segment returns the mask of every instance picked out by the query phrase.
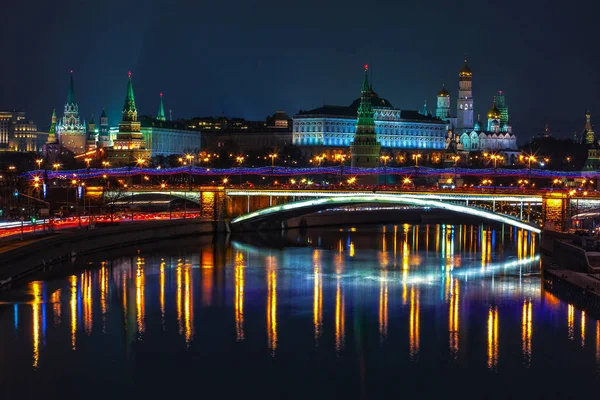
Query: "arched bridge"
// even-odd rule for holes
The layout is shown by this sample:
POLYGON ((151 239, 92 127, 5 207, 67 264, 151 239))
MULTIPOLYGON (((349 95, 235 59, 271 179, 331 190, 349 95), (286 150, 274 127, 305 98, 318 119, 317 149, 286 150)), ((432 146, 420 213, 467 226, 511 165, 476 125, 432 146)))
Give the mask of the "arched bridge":
POLYGON ((289 203, 276 205, 244 214, 230 221, 232 228, 245 225, 257 226, 266 221, 283 220, 319 211, 341 206, 370 203, 409 205, 430 208, 435 208, 477 217, 499 223, 503 223, 537 233, 542 232, 539 228, 520 219, 468 205, 468 201, 464 204, 458 204, 454 202, 443 201, 435 196, 428 197, 404 194, 366 193, 354 193, 350 194, 331 196, 321 196, 306 200, 294 201, 289 203))

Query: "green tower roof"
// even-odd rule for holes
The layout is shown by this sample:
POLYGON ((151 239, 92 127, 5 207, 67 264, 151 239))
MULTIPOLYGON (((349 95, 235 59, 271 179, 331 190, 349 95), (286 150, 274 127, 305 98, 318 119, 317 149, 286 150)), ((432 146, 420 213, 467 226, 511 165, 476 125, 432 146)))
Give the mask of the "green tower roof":
POLYGON ((166 120, 164 111, 163 98, 163 93, 160 93, 160 99, 159 108, 156 120, 164 121, 166 120))
POLYGON ((51 135, 56 133, 56 113, 54 108, 52 114, 51 125, 49 130, 49 134, 51 135))
POLYGON ((89 122, 89 125, 95 125, 94 117, 93 113, 89 122))
POLYGON ((123 109, 123 120, 135 120, 137 117, 137 112, 135 102, 134 93, 132 85, 131 76, 131 71, 128 74, 128 83, 126 95, 124 104, 123 109))
POLYGON ((102 118, 106 118, 107 116, 104 108, 103 107, 102 112, 100 117, 102 118))
POLYGON ((73 69, 70 72, 70 82, 68 94, 67 99, 67 104, 72 104, 76 103, 74 92, 73 69))
POLYGON ((361 92, 370 92, 371 90, 371 88, 368 81, 368 66, 366 63, 364 67, 365 69, 365 73, 362 86, 361 92))

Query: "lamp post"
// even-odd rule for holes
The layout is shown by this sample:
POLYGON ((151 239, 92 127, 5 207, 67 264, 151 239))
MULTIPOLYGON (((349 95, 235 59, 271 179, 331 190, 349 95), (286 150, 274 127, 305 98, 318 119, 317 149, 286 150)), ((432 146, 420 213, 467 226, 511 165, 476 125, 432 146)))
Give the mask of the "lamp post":
POLYGON ((422 155, 423 154, 417 153, 419 154, 413 154, 412 157, 415 161, 415 168, 418 168, 418 161, 420 157, 421 159, 422 155))
POLYGON ((346 157, 346 155, 344 154, 339 153, 335 155, 335 159, 339 161, 340 163, 340 185, 343 181, 343 168, 346 157))
POLYGON ((239 179, 240 187, 242 184, 242 173, 241 169, 244 159, 244 157, 242 156, 238 156, 237 155, 236 160, 238 164, 239 172, 239 179))
POLYGON ((186 160, 189 165, 188 180, 189 189, 191 192, 192 188, 192 175, 191 173, 193 165, 194 159, 195 158, 194 155, 190 154, 186 154, 185 156, 186 160))
POLYGON ((456 155, 453 155, 452 158, 454 165, 454 182, 456 186, 457 168, 457 164, 460 159, 460 156, 456 155))
POLYGON ((37 163, 38 169, 39 170, 41 170, 41 164, 43 163, 43 159, 37 159, 35 162, 37 163))
POLYGON ((389 161, 390 157, 389 155, 382 155, 384 156, 380 156, 380 158, 384 163, 384 187, 387 183, 387 162, 389 161))
POLYGON ((140 169, 140 185, 142 185, 143 181, 143 174, 142 176, 141 171, 143 167, 143 166, 146 161, 144 158, 140 157, 138 158, 137 158, 136 162, 140 169))

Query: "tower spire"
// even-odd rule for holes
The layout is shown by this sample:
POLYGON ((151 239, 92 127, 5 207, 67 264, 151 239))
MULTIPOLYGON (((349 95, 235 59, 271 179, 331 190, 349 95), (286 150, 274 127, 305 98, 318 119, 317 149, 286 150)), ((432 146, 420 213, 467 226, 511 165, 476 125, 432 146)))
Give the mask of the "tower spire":
POLYGON ((164 121, 166 120, 165 115, 163 101, 163 94, 161 91, 160 96, 160 100, 158 113, 156 119, 160 121, 164 121))
POLYGON ((70 70, 70 80, 69 89, 67 97, 67 104, 72 104, 76 103, 74 92, 74 85, 73 74, 73 70, 70 70))
POLYGON ((370 92, 371 88, 369 84, 368 76, 368 72, 369 68, 368 64, 365 64, 364 66, 365 72, 362 86, 361 90, 361 94, 368 93, 370 92))
POLYGON ((125 100, 122 113, 122 121, 137 121, 137 112, 131 78, 131 71, 128 71, 128 83, 125 100))

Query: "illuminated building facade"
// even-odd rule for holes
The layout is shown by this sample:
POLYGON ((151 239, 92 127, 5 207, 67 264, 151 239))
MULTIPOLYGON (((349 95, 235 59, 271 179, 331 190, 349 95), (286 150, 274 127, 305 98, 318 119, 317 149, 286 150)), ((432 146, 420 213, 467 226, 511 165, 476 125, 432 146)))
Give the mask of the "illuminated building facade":
POLYGON ((201 133, 199 129, 194 130, 187 128, 185 123, 180 121, 169 121, 150 118, 141 118, 141 130, 145 143, 145 148, 150 150, 152 156, 161 155, 167 156, 173 154, 196 153, 201 147, 201 133))
POLYGON ((122 119, 119 125, 119 131, 115 140, 112 148, 106 151, 107 157, 112 166, 125 165, 132 165, 139 159, 148 159, 151 155, 151 151, 146 148, 146 142, 143 137, 141 130, 141 124, 137 118, 137 111, 131 77, 131 72, 128 75, 128 83, 125 100, 122 112, 122 119))
POLYGON ((26 113, 22 111, 0 111, 0 151, 31 152, 37 152, 41 151, 44 143, 48 134, 44 132, 39 132, 36 124, 32 121, 26 119, 26 113))
MULTIPOLYGON (((447 127, 445 122, 429 115, 424 115, 414 110, 401 110, 393 107, 389 101, 379 97, 369 84, 369 97, 373 112, 374 131, 378 142, 383 150, 388 153, 403 154, 406 150, 416 152, 423 152, 426 159, 433 154, 438 158, 445 149, 447 127)), ((292 130, 293 144, 301 147, 302 151, 308 156, 325 153, 327 155, 347 150, 354 140, 357 127, 357 116, 361 99, 358 99, 348 106, 335 106, 327 105, 313 110, 301 111, 293 117, 293 126, 292 130)))
POLYGON ((78 104, 76 100, 74 90, 73 75, 71 70, 70 77, 70 83, 67 98, 64 109, 64 114, 58 123, 56 129, 60 145, 75 154, 83 154, 87 149, 87 138, 85 121, 80 120, 78 104))

